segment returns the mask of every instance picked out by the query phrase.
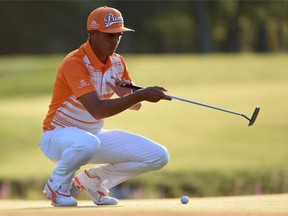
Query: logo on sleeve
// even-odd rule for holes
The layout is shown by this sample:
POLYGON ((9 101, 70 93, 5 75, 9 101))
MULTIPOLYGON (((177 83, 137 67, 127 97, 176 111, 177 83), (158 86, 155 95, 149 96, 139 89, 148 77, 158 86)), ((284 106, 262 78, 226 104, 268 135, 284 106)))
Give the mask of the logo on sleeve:
POLYGON ((87 86, 90 86, 90 83, 86 82, 83 78, 81 81, 80 79, 79 87, 77 88, 81 89, 87 86))

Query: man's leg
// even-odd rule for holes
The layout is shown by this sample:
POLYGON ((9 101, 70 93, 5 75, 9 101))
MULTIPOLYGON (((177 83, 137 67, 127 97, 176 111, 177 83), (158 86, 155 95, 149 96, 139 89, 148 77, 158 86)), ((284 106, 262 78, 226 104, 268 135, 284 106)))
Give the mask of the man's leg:
POLYGON ((154 170, 158 170, 167 164, 169 160, 169 154, 167 149, 163 146, 147 138, 135 134, 120 130, 110 130, 106 131, 102 130, 96 135, 99 139, 101 143, 101 147, 88 163, 101 164, 87 171, 89 174, 100 177, 104 183, 105 187, 109 189, 125 181, 128 179, 143 173, 154 170))
POLYGON ((61 203, 57 203, 59 200, 52 199, 52 195, 57 197, 57 191, 60 191, 59 194, 63 195, 69 192, 71 188, 71 184, 73 176, 76 170, 78 170, 81 166, 86 164, 95 154, 99 148, 100 144, 99 139, 95 136, 83 130, 76 128, 68 127, 70 128, 57 128, 51 131, 48 131, 44 133, 40 144, 41 148, 45 155, 53 161, 58 163, 50 178, 45 187, 46 194, 51 200, 56 205, 61 205, 61 203), (54 193, 55 191, 56 195, 54 193))

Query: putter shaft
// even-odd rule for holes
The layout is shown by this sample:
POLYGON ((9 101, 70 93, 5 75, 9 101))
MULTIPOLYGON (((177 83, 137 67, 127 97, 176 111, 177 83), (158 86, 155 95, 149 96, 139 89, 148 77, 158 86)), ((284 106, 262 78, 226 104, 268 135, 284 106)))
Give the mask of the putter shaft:
POLYGON ((245 114, 222 108, 214 106, 207 104, 202 103, 200 102, 194 101, 187 99, 176 96, 171 95, 167 95, 169 96, 174 99, 175 99, 186 102, 202 106, 209 108, 214 109, 225 112, 241 116, 245 117, 249 120, 250 120, 245 114))
MULTIPOLYGON (((249 122, 248 126, 249 126, 253 125, 256 120, 257 117, 260 110, 260 107, 256 107, 253 113, 251 118, 247 117, 245 114, 238 112, 222 108, 215 106, 214 106, 191 100, 179 97, 178 96, 168 95, 169 96, 173 99, 174 99, 190 103, 213 109, 225 112, 236 115, 241 116, 248 120, 249 122)), ((124 87, 130 88, 136 90, 143 89, 143 87, 132 84, 122 87, 124 87)))

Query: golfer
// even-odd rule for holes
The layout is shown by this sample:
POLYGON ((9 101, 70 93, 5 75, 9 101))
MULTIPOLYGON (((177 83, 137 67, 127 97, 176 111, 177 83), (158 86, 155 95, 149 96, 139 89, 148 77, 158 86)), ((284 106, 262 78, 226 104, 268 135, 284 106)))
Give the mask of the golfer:
POLYGON ((66 56, 59 67, 56 79, 52 98, 47 115, 43 123, 43 133, 40 144, 41 149, 46 156, 57 164, 50 177, 44 187, 44 193, 54 206, 77 206, 77 201, 69 194, 73 183, 79 188, 86 191, 96 205, 116 205, 119 201, 109 195, 109 189, 133 177, 146 172, 160 169, 167 164, 169 157, 167 149, 161 145, 142 136, 121 130, 103 130, 104 119, 118 114, 126 110, 140 110, 142 101, 155 102, 172 99, 165 94, 165 89, 157 86, 149 87, 136 91, 124 87, 132 82, 122 55, 115 53, 124 32, 135 30, 124 27, 124 21, 120 12, 116 9, 104 6, 96 9, 90 13, 87 20, 88 40, 77 49, 66 56), (75 173, 82 165, 93 164, 90 169, 81 170, 75 177, 75 173), (115 93, 118 97, 111 98, 115 93))

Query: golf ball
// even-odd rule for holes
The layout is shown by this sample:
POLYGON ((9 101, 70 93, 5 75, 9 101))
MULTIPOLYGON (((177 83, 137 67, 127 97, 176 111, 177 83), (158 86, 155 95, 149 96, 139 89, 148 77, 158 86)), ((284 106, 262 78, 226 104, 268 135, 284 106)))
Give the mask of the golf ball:
POLYGON ((182 204, 186 204, 190 201, 189 200, 188 196, 182 196, 181 198, 181 202, 182 204))

